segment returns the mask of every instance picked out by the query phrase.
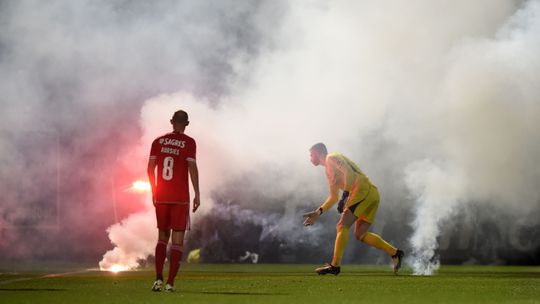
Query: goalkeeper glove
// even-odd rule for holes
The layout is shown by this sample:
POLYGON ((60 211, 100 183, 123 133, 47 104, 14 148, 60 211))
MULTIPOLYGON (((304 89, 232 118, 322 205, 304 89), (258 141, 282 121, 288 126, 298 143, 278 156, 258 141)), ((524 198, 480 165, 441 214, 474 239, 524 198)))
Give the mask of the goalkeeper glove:
POLYGON ((338 203, 337 209, 339 213, 342 213, 344 210, 345 204, 348 198, 349 194, 349 192, 347 191, 343 191, 342 195, 338 203))

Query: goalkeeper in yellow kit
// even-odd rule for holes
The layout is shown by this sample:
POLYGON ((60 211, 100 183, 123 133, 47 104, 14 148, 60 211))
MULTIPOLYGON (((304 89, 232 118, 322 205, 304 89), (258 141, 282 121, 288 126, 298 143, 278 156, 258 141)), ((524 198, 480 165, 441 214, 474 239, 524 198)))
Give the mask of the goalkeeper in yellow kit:
POLYGON ((376 248, 384 251, 392 258, 394 274, 399 270, 404 255, 403 251, 396 248, 388 243, 378 235, 367 230, 373 222, 379 205, 379 196, 378 189, 360 169, 355 163, 340 153, 328 153, 326 146, 322 143, 317 143, 310 149, 311 161, 315 166, 321 165, 325 167, 330 190, 330 194, 324 203, 317 210, 304 214, 305 220, 304 225, 308 226, 314 224, 319 216, 330 209, 338 200, 340 189, 345 194, 340 203, 345 205, 337 206, 342 215, 338 224, 333 257, 332 262, 315 270, 318 274, 323 275, 329 273, 336 275, 340 273, 340 267, 342 258, 348 239, 349 228, 355 223, 355 235, 356 239, 376 248))

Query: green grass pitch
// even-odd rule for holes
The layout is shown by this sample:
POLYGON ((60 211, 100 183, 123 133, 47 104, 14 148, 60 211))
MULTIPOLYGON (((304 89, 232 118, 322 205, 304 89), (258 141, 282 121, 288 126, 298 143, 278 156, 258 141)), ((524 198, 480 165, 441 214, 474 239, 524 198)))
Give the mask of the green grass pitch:
POLYGON ((540 267, 480 266, 443 266, 436 275, 427 277, 412 275, 407 268, 395 277, 387 266, 344 265, 339 276, 318 276, 313 271, 314 265, 183 265, 176 283, 177 293, 150 292, 153 275, 152 269, 115 273, 92 271, 72 271, 54 275, 50 272, 12 272, 0 271, 0 303, 78 303, 247 303, 252 304, 263 303, 437 303, 540 303, 540 267))

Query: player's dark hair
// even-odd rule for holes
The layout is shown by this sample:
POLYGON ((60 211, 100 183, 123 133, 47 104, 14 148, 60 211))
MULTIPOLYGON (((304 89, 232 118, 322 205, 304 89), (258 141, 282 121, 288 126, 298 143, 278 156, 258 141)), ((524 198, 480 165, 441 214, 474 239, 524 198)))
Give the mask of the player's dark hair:
POLYGON ((322 154, 328 154, 327 148, 326 148, 325 144, 321 143, 317 143, 313 145, 310 150, 315 150, 322 154))
POLYGON ((186 112, 182 110, 179 110, 175 112, 171 120, 174 122, 181 123, 185 123, 189 121, 188 115, 187 112, 186 112))

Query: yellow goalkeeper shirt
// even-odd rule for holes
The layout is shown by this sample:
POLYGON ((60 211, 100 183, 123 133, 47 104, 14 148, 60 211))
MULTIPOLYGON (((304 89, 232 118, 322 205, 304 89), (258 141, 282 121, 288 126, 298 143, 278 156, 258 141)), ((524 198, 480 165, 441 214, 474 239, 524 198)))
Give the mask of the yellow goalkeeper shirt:
POLYGON ((369 192, 370 187, 373 185, 369 179, 354 162, 342 154, 333 152, 327 155, 326 160, 326 174, 330 190, 330 194, 324 203, 320 207, 325 212, 333 206, 338 200, 339 192, 340 190, 349 191, 349 197, 346 203, 347 207, 359 202, 365 198, 369 192))

